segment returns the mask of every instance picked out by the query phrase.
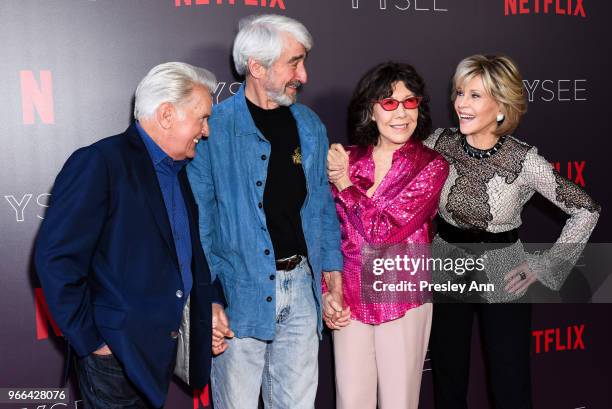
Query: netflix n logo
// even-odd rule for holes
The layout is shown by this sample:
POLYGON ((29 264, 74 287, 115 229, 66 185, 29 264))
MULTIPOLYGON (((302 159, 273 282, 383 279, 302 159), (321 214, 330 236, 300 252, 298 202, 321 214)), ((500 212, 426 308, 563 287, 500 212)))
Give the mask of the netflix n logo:
POLYGON ((35 288, 35 308, 36 330, 36 336, 37 340, 43 340, 49 338, 49 328, 50 326, 55 336, 62 336, 62 333, 56 323, 51 316, 43 293, 42 288, 35 288))
POLYGON ((35 123, 35 111, 43 124, 54 124, 55 120, 53 94, 53 84, 51 71, 44 70, 35 75, 33 71, 24 70, 20 72, 20 79, 22 103, 23 123, 27 125, 35 123))
POLYGON ((193 389, 193 409, 210 409, 209 387, 207 384, 204 388, 200 389, 193 389))
POLYGON ((535 344, 535 354, 552 352, 556 352, 578 350, 585 350, 585 346, 583 336, 585 328, 584 324, 574 325, 563 328, 554 328, 539 330, 533 330, 532 334, 535 344))
POLYGON ((504 12, 505 16, 520 14, 520 15, 531 14, 549 14, 586 17, 586 13, 583 4, 583 0, 504 0, 505 5, 504 12))
POLYGON ((285 0, 174 0, 175 7, 189 6, 196 5, 215 5, 219 6, 224 5, 234 6, 236 3, 241 4, 247 6, 251 6, 265 8, 271 8, 269 9, 277 8, 282 10, 286 10, 285 0))

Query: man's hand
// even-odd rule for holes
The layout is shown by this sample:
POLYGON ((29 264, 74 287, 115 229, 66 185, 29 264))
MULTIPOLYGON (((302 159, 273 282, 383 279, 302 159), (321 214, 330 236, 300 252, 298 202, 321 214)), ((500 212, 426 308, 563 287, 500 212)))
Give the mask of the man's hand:
POLYGON ((93 352, 94 355, 112 355, 112 352, 109 347, 106 344, 101 347, 93 352))
POLYGON ((225 339, 234 337, 234 333, 229 327, 229 323, 223 307, 220 304, 212 303, 212 351, 214 355, 218 355, 224 352, 229 347, 225 339))
POLYGON ((341 272, 337 271, 325 272, 323 274, 328 289, 327 293, 323 294, 323 318, 327 326, 331 329, 339 329, 349 324, 350 322, 350 308, 344 305, 342 286, 342 279, 341 272))

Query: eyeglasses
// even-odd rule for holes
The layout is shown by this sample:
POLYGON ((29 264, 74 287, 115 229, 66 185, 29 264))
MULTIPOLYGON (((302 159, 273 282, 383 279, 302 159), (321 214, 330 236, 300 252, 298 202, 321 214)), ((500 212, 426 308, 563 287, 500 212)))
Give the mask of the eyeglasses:
POLYGON ((413 109, 417 108, 420 104, 423 98, 415 96, 411 96, 402 101, 399 101, 393 98, 386 98, 379 100, 373 101, 378 104, 386 111, 393 111, 397 109, 400 103, 402 104, 405 109, 413 109))

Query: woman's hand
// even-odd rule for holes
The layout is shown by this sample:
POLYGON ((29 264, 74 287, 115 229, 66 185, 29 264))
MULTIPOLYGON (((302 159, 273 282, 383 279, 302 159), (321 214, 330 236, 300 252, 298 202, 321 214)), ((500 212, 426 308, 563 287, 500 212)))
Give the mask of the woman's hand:
POLYGON ((505 275, 504 280, 506 284, 504 288, 507 292, 517 294, 524 294, 527 290, 529 286, 537 280, 536 274, 532 272, 527 263, 523 263, 511 270, 505 275))
POLYGON ((327 163, 327 168, 329 181, 334 184, 339 191, 340 191, 352 185, 352 182, 350 181, 348 169, 349 169, 349 156, 341 144, 332 144, 328 152, 327 163))
POLYGON ((328 328, 332 330, 338 330, 350 324, 350 307, 346 306, 342 307, 341 305, 342 300, 338 301, 337 299, 337 295, 329 292, 324 294, 323 295, 323 303, 324 307, 323 312, 323 319, 328 328))

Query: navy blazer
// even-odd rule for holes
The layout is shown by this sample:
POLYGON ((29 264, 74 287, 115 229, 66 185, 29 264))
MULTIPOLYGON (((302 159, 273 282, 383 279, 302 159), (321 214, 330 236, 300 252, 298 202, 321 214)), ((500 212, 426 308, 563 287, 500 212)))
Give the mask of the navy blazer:
MULTIPOLYGON (((124 133, 101 140, 72 154, 57 177, 52 192, 51 202, 37 238, 35 253, 36 268, 52 315, 70 344, 79 356, 86 356, 106 343, 123 366, 128 377, 156 407, 163 406, 174 367, 178 332, 186 295, 182 295, 183 285, 167 212, 152 161, 136 128, 133 124, 124 133)), ((191 332, 190 378, 193 387, 203 387, 209 380, 211 357, 211 298, 223 296, 217 292, 220 286, 211 284, 209 268, 200 243, 198 223, 198 210, 184 169, 178 174, 188 214, 192 247, 193 286, 191 292, 190 328, 191 332)))

